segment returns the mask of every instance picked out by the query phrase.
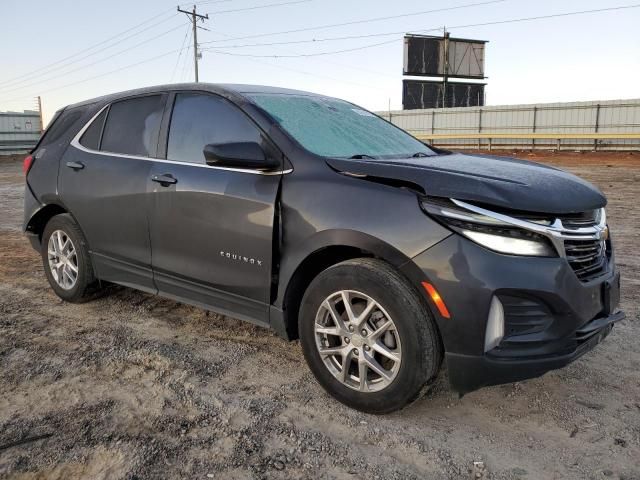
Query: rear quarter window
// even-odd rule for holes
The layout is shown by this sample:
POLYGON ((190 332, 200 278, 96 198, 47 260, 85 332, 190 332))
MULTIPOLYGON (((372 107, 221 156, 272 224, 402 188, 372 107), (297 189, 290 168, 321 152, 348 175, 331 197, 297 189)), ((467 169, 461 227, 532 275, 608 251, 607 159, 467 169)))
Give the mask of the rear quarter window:
POLYGON ((48 127, 37 147, 38 148, 49 146, 59 141, 63 141, 68 142, 75 135, 80 128, 79 120, 80 120, 88 107, 84 106, 65 110, 53 120, 52 124, 48 127))
POLYGON ((87 148, 94 150, 98 150, 100 146, 100 140, 104 123, 107 113, 108 109, 104 109, 94 120, 89 127, 82 136, 80 140, 80 144, 87 148))

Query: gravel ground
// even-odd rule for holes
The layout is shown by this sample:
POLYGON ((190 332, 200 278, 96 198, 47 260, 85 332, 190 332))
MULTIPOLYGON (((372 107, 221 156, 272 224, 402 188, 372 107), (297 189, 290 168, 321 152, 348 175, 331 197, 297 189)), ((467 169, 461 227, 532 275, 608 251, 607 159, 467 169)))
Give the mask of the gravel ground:
POLYGON ((640 258, 637 253, 640 230, 640 156, 608 155, 596 157, 564 154, 543 159, 539 153, 532 158, 562 165, 600 186, 610 197, 609 216, 623 278, 622 305, 628 316, 597 349, 566 368, 526 382, 482 389, 460 399, 449 389, 444 372, 424 397, 400 412, 378 417, 350 410, 330 398, 315 381, 304 363, 299 343, 287 343, 268 331, 208 312, 121 287, 111 287, 102 297, 84 305, 63 304, 48 287, 39 257, 20 233, 23 181, 18 161, 0 160, 0 478, 36 479, 257 478, 359 478, 640 479, 640 258))

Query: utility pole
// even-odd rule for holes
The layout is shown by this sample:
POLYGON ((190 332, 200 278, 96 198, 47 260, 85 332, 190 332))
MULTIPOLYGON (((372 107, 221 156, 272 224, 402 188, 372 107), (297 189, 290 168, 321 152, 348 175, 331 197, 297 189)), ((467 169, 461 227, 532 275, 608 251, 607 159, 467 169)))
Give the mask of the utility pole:
POLYGON ((208 14, 206 15, 196 14, 196 7, 194 4, 192 12, 180 9, 178 5, 177 11, 184 13, 191 18, 192 25, 193 31, 193 46, 194 58, 195 80, 196 84, 199 80, 198 67, 198 55, 199 57, 197 38, 197 20, 199 19, 202 21, 209 19, 208 14))
POLYGON ((442 108, 446 108, 446 96, 447 84, 449 69, 449 31, 448 33, 445 26, 443 32, 444 56, 443 60, 444 62, 443 88, 442 97, 442 108))
POLYGON ((40 133, 41 135, 44 130, 43 117, 42 109, 42 105, 41 96, 38 96, 37 99, 38 103, 38 107, 40 124, 40 133))

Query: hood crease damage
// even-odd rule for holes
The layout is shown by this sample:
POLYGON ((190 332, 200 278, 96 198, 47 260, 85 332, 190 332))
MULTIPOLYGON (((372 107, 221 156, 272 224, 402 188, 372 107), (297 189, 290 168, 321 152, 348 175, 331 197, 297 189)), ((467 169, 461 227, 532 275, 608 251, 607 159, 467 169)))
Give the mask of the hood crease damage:
POLYGON ((557 214, 577 213, 604 207, 607 199, 595 186, 570 173, 548 166, 518 159, 484 155, 449 154, 451 155, 389 160, 326 159, 328 165, 336 171, 358 178, 374 177, 373 181, 394 186, 405 186, 434 197, 452 198, 526 212, 557 214))

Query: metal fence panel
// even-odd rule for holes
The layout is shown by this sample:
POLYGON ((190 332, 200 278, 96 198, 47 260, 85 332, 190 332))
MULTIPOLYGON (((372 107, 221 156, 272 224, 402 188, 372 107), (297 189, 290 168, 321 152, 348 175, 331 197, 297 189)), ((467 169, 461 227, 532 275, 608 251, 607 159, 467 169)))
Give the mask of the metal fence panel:
POLYGON ((516 105, 381 112, 382 116, 397 125, 423 138, 430 139, 436 145, 460 148, 474 148, 492 146, 496 148, 553 148, 619 150, 640 149, 640 99, 624 100, 516 105), (499 138, 491 139, 491 134, 499 134, 499 138))

